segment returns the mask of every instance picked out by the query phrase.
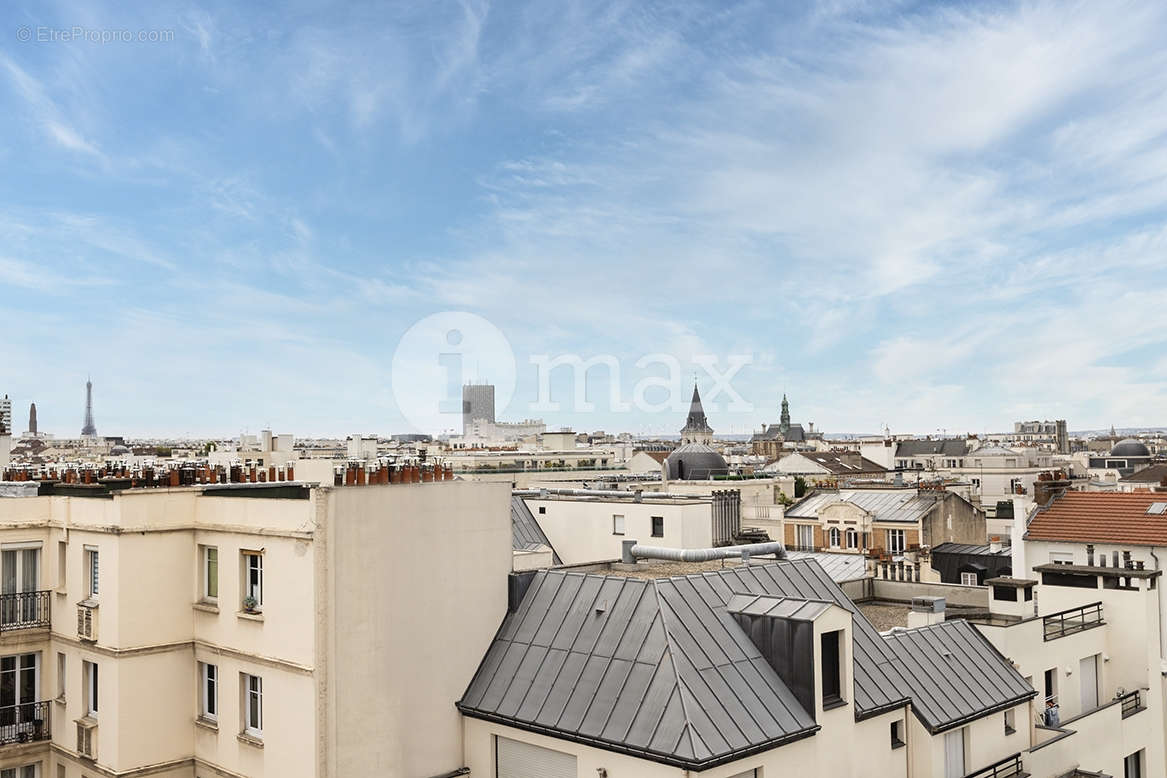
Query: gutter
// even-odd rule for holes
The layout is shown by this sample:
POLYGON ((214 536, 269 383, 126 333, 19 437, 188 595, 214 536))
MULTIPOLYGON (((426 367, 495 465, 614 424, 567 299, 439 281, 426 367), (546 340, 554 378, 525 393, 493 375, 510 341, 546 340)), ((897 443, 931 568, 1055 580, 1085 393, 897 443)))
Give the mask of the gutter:
POLYGON ((672 755, 643 748, 616 743, 526 722, 521 722, 498 715, 463 707, 459 702, 455 705, 463 715, 559 739, 578 743, 604 750, 628 755, 690 771, 698 772, 725 764, 812 736, 821 729, 821 724, 816 724, 812 727, 779 737, 751 746, 701 760, 687 760, 672 755))
MULTIPOLYGON (((1162 615, 1163 611, 1162 596, 1162 588, 1158 586, 1156 588, 1159 612, 1160 616, 1159 643, 1161 666, 1165 654, 1164 647, 1164 637, 1162 626, 1162 615)), ((1161 564, 1159 559, 1155 552, 1155 547, 1151 545, 1150 554, 1155 561, 1155 570, 1161 570, 1161 564)))

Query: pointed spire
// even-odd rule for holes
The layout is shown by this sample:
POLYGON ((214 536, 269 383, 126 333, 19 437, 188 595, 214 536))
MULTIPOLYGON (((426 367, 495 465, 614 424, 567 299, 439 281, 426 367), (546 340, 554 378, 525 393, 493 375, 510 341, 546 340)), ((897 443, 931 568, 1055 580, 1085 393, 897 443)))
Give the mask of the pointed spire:
POLYGON ((695 383, 689 411, 685 426, 681 431, 682 442, 707 442, 712 439, 712 429, 709 424, 704 411, 696 382, 695 383))

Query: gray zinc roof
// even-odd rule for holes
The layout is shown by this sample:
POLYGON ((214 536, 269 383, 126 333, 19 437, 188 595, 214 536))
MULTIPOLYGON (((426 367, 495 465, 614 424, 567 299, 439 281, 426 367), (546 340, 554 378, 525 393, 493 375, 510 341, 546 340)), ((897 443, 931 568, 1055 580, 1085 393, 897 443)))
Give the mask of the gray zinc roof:
POLYGON ((905 457, 935 455, 962 457, 968 452, 968 445, 964 439, 947 438, 940 440, 905 440, 898 443, 895 457, 905 457))
POLYGON ((508 615, 458 707, 463 713, 693 769, 701 769, 811 734, 819 728, 725 609, 725 599, 732 594, 700 575, 667 579, 644 580, 548 570, 537 572, 518 610, 508 615))
POLYGON ((553 554, 553 563, 557 565, 562 564, 561 560, 530 510, 522 498, 517 496, 512 496, 511 512, 512 516, 512 546, 514 551, 527 551, 536 550, 543 546, 551 549, 553 554))
POLYGON ((889 633, 884 637, 901 659, 906 670, 904 677, 911 691, 913 711, 933 734, 954 728, 988 713, 1010 707, 1033 697, 1036 692, 974 626, 963 620, 952 620, 931 626, 889 633))
POLYGON ((838 583, 864 578, 866 574, 866 567, 865 558, 861 555, 857 554, 822 552, 804 552, 787 550, 786 554, 788 559, 811 559, 817 562, 832 579, 838 583))
POLYGON ((816 518, 820 509, 826 505, 840 500, 852 503, 872 514, 875 521, 888 521, 917 522, 933 509, 937 502, 937 497, 930 494, 921 496, 915 489, 877 490, 841 490, 837 492, 820 492, 812 494, 786 511, 786 517, 805 518, 816 518))
POLYGON ((704 769, 813 734, 818 728, 729 612, 758 608, 810 618, 832 603, 853 613, 854 715, 859 720, 912 703, 916 715, 933 733, 999 710, 1035 695, 1013 667, 963 620, 882 637, 824 570, 813 560, 791 560, 654 580, 634 579, 552 570, 535 572, 526 594, 513 613, 508 614, 458 706, 466 714, 690 769, 704 769))

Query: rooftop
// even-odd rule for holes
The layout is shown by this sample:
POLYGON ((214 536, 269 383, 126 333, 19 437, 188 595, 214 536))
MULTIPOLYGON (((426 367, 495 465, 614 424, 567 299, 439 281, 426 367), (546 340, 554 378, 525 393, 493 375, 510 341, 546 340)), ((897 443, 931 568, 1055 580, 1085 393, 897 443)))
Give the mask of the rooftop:
POLYGON ((933 509, 939 499, 948 493, 941 491, 922 494, 913 489, 845 490, 813 493, 787 510, 785 516, 797 518, 816 518, 820 510, 827 505, 840 501, 852 503, 872 515, 875 521, 893 521, 916 522, 933 509))
POLYGON ((787 560, 649 580, 551 569, 528 574, 526 593, 505 620, 458 706, 462 713, 689 769, 703 769, 815 733, 817 725, 732 615, 731 610, 760 606, 804 615, 834 605, 853 614, 854 716, 859 720, 912 702, 914 713, 931 732, 943 731, 1032 697, 1036 693, 970 624, 953 622, 883 637, 816 561, 787 560))
POLYGON ((1135 545, 1167 545, 1167 506, 1167 495, 1153 492, 1120 493, 1116 492, 1088 492, 1068 491, 1058 496, 1033 516, 1027 528, 1026 539, 1092 543, 1125 543, 1135 545))

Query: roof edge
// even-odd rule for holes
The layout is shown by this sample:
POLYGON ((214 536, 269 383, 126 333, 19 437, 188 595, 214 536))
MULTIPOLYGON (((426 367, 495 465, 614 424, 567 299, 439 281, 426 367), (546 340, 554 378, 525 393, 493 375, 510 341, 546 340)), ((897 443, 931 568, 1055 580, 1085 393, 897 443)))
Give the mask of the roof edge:
POLYGON ((529 723, 464 707, 460 701, 454 704, 462 714, 469 717, 501 724, 518 729, 614 752, 620 753, 679 768, 697 771, 713 768, 812 736, 822 728, 820 724, 756 744, 747 748, 736 750, 704 760, 688 760, 648 749, 634 747, 529 723))

